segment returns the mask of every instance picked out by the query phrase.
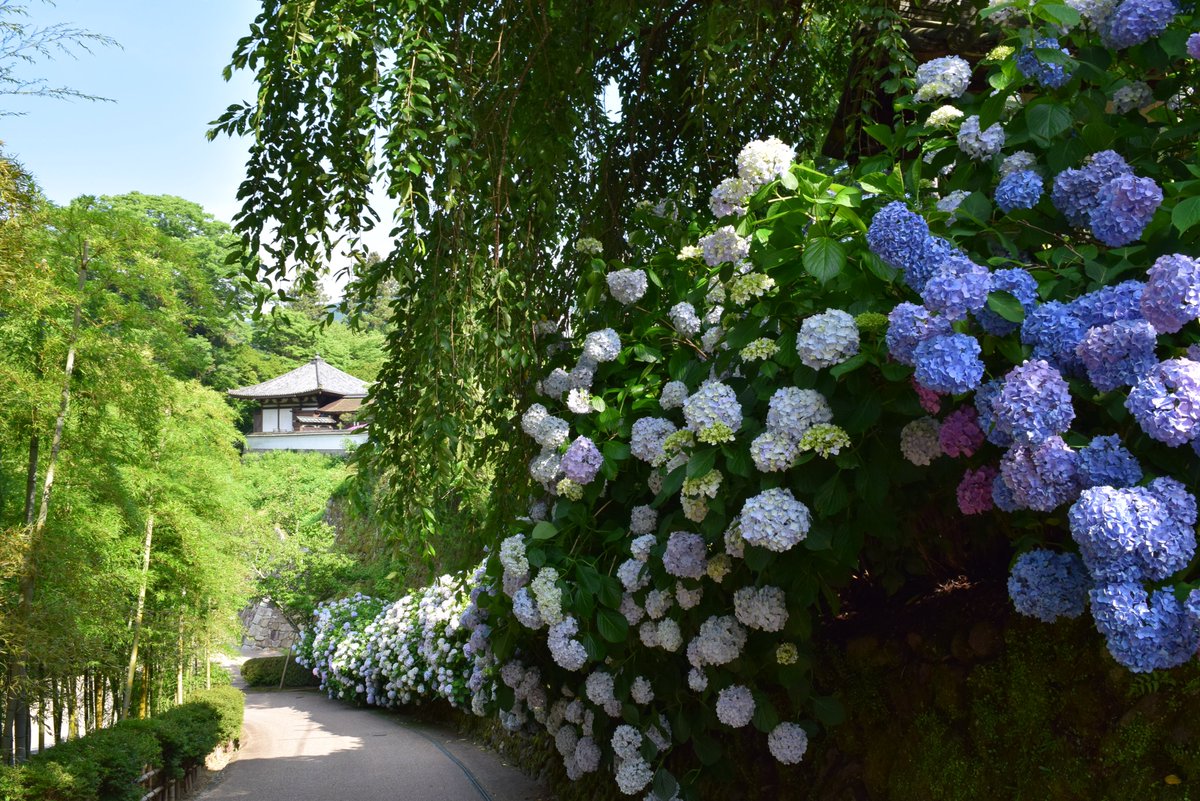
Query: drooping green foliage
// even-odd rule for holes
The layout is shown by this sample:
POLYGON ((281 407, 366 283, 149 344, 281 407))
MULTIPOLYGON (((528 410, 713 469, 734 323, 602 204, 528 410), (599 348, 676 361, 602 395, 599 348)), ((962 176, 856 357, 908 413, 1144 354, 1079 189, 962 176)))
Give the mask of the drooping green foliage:
POLYGON ((525 449, 513 446, 510 422, 530 375, 534 322, 565 317, 579 272, 563 256, 581 233, 599 237, 617 253, 625 240, 633 199, 704 195, 718 178, 717 157, 751 138, 771 131, 815 150, 839 96, 859 4, 825 3, 786 6, 773 2, 547 3, 310 3, 269 1, 235 52, 231 68, 253 71, 260 89, 256 101, 229 108, 211 132, 252 136, 242 212, 235 225, 248 253, 263 256, 258 273, 279 280, 293 268, 299 290, 314 287, 318 270, 337 261, 340 245, 356 255, 347 306, 354 313, 370 302, 382 282, 394 281, 394 328, 388 336, 388 359, 375 388, 373 443, 360 454, 383 476, 378 507, 418 550, 435 543, 446 526, 475 543, 517 507, 512 489, 525 449), (375 225, 394 226, 392 252, 373 264, 359 236, 375 225))

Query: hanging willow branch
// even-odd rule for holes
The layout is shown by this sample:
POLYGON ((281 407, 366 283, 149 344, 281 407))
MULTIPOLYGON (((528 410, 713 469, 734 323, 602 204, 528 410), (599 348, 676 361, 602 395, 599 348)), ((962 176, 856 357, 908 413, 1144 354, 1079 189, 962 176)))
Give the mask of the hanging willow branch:
POLYGON ((247 253, 259 256, 258 276, 305 290, 344 248, 358 263, 345 303, 352 314, 387 279, 398 283, 388 361, 373 392, 372 442, 363 457, 392 492, 387 506, 402 525, 432 532, 449 525, 469 536, 484 524, 487 509, 497 521, 522 504, 523 459, 509 423, 533 374, 533 322, 564 317, 579 274, 563 250, 581 234, 601 238, 610 257, 623 254, 628 217, 636 199, 674 195, 702 203, 745 141, 775 134, 811 152, 818 148, 841 90, 857 8, 854 3, 691 0, 623 1, 496 0, 483 4, 450 0, 325 0, 321 3, 265 0, 262 12, 238 46, 230 70, 253 70, 260 90, 254 102, 230 107, 210 131, 252 138, 237 227, 247 253), (397 204, 391 253, 369 264, 361 236, 378 222, 370 204, 371 190, 382 191, 397 204), (605 107, 606 88, 620 98, 620 111, 605 107))

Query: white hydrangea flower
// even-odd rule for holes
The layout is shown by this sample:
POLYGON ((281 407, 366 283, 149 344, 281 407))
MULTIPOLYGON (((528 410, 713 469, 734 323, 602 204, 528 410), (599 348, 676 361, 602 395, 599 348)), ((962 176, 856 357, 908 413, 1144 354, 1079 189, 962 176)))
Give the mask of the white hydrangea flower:
POLYGON ((642 298, 647 290, 648 284, 647 274, 642 269, 623 269, 606 274, 606 281, 610 295, 618 302, 627 305, 633 304, 642 298))
POLYGON ((916 465, 925 466, 943 454, 940 442, 940 425, 936 419, 927 416, 910 422, 901 431, 901 451, 906 459, 916 465))
POLYGON ((738 728, 748 725, 753 717, 756 705, 752 693, 748 687, 741 685, 734 685, 720 690, 716 705, 716 713, 719 720, 726 725, 734 728, 738 728))
POLYGON ((592 411, 591 400, 591 395, 587 389, 577 387, 570 390, 566 404, 569 410, 576 414, 588 414, 592 411))
POLYGON ((776 472, 790 469, 794 464, 799 454, 798 441, 786 432, 771 429, 767 429, 752 441, 750 447, 750 454, 757 470, 761 472, 776 472))
POLYGON ((648 648, 658 647, 658 628, 656 622, 647 620, 640 625, 639 630, 639 636, 643 645, 648 648))
POLYGON ((641 606, 638 605, 633 595, 627 592, 622 595, 620 611, 631 627, 636 626, 643 618, 645 614, 641 606))
POLYGON ((631 513, 630 533, 641 535, 650 534, 656 528, 658 515, 656 510, 649 506, 643 505, 635 506, 631 513))
POLYGON ((579 631, 577 620, 573 617, 567 617, 562 622, 551 627, 548 638, 548 647, 555 662, 561 667, 569 671, 578 671, 587 661, 587 654, 582 644, 574 637, 579 631))
POLYGON ((743 216, 746 212, 746 200, 757 190, 753 184, 739 177, 730 177, 720 182, 712 191, 710 195, 709 204, 714 217, 718 219, 732 215, 743 216))
POLYGON ((777 390, 770 399, 766 421, 768 428, 785 433, 798 440, 810 428, 815 425, 832 421, 832 410, 826 398, 817 391, 792 387, 785 387, 777 390))
POLYGON ((687 261, 693 259, 699 258, 703 255, 700 247, 692 245, 682 247, 677 255, 677 259, 681 261, 687 261))
POLYGON ((658 646, 669 652, 676 652, 682 645, 682 634, 678 624, 674 619, 666 618, 657 622, 656 639, 658 646))
POLYGON ((785 594, 781 588, 770 586, 758 588, 752 586, 742 588, 736 591, 733 598, 736 619, 744 625, 756 630, 776 632, 782 630, 788 618, 785 594))
POLYGON ((550 417, 546 407, 539 403, 535 403, 529 407, 522 417, 521 423, 522 429, 527 435, 535 438, 538 436, 544 421, 550 417))
POLYGON ((686 302, 680 302, 670 309, 669 314, 672 324, 678 333, 686 337, 693 336, 700 331, 701 323, 693 306, 686 302))
POLYGON ((723 424, 735 432, 742 426, 742 410, 735 393, 729 386, 718 381, 707 381, 693 394, 688 398, 684 405, 684 415, 689 430, 699 433, 716 424, 723 424))
POLYGON ((713 353, 719 344, 722 348, 726 347, 720 342, 725 333, 724 329, 720 327, 712 327, 705 331, 701 338, 701 344, 702 350, 706 353, 713 353))
POLYGON ((1030 151, 1020 150, 1008 156, 1003 160, 999 169, 999 176, 1005 177, 1013 173, 1029 170, 1033 170, 1037 167, 1036 157, 1030 151))
POLYGON ((615 728, 610 742, 614 753, 622 759, 630 759, 638 756, 644 738, 637 729, 627 724, 620 724, 615 728))
POLYGON ((1144 108, 1154 102, 1153 92, 1149 85, 1141 80, 1116 89, 1112 97, 1113 113, 1123 114, 1144 108))
POLYGON ((749 254, 750 246, 749 240, 738 235, 732 226, 726 225, 699 240, 699 246, 705 262, 710 266, 714 267, 726 262, 736 262, 745 257, 749 254))
POLYGON ((780 177, 788 171, 796 156, 795 150, 775 136, 764 140, 756 140, 749 143, 741 150, 737 158, 738 172, 740 177, 755 188, 762 186, 780 177))
POLYGON ((512 604, 513 616, 524 626, 532 630, 538 630, 546 624, 537 607, 536 601, 531 594, 528 587, 520 587, 512 596, 512 604))
POLYGON ((545 485, 556 481, 561 468, 561 457, 556 451, 545 449, 530 462, 529 471, 533 479, 545 485))
POLYGON ((761 297, 774 288, 776 282, 769 276, 763 273, 753 272, 745 272, 731 278, 727 287, 728 301, 737 306, 741 306, 761 297))
POLYGON ((663 453, 663 442, 678 430, 674 423, 663 418, 647 417, 635 421, 632 427, 630 446, 632 455, 649 464, 658 464, 663 453))
POLYGON ((642 791, 653 779, 654 769, 638 755, 633 758, 622 760, 615 774, 617 785, 623 794, 632 795, 642 791))
POLYGON ((590 701, 598 706, 603 706, 614 698, 614 680, 612 675, 604 671, 597 670, 588 675, 585 681, 585 692, 590 701))
POLYGON ((946 98, 958 98, 967 91, 971 76, 971 68, 968 62, 957 56, 946 56, 929 61, 919 66, 916 75, 917 92, 915 97, 920 102, 946 98))
POLYGON ((859 332, 853 316, 841 310, 830 309, 822 313, 811 316, 804 320, 797 335, 796 350, 805 365, 815 369, 830 367, 845 361, 859 352, 859 332))
POLYGON ((703 667, 707 665, 717 666, 729 663, 739 657, 747 639, 747 632, 733 616, 711 616, 702 623, 698 634, 688 646, 688 661, 695 667, 703 667))
POLYGON ((1005 133, 1000 123, 995 123, 985 130, 980 130, 980 119, 978 115, 972 115, 964 120, 959 130, 957 140, 960 150, 974 160, 985 160, 999 153, 1003 147, 1006 139, 1005 133))
POLYGON ((937 201, 936 208, 940 211, 949 214, 948 224, 954 222, 957 218, 957 210, 962 203, 971 193, 965 190, 954 190, 942 198, 937 201))
POLYGON ((641 562, 646 562, 652 549, 655 545, 658 539, 652 534, 647 534, 638 537, 631 541, 630 548, 633 558, 641 562))
POLYGON ((768 747, 771 754, 782 764, 796 764, 801 761, 808 747, 808 739, 806 731, 798 725, 790 722, 782 722, 775 727, 768 736, 768 747))
POLYGON ((752 341, 742 348, 739 354, 743 360, 749 362, 765 360, 773 357, 779 352, 779 346, 773 339, 763 337, 752 341))
POLYGON ((601 756, 600 748, 590 736, 579 738, 574 755, 575 763, 581 773, 588 773, 593 772, 598 769, 601 756))
POLYGON ((660 407, 664 410, 682 407, 688 396, 688 390, 686 384, 680 381, 670 381, 664 385, 660 393, 659 399, 660 407))
POLYGON ((691 588, 686 587, 681 580, 676 583, 675 597, 677 602, 682 609, 687 610, 694 608, 700 603, 703 595, 703 591, 701 587, 691 588))
POLYGON ((530 587, 542 617, 548 624, 553 625, 563 620, 562 607, 562 593, 556 582, 559 578, 558 571, 552 567, 546 567, 539 570, 537 575, 531 583, 530 587))
POLYGON ((590 237, 581 237, 576 241, 575 246, 576 252, 587 255, 600 255, 603 251, 602 243, 598 240, 590 237))
POLYGON ((562 394, 570 389, 571 385, 571 381, 568 373, 562 368, 555 368, 542 382, 542 394, 554 398, 561 398, 562 394))
POLYGON ((943 105, 931 112, 927 120, 927 126, 932 127, 946 127, 960 120, 965 116, 963 112, 954 106, 948 105, 943 105))
MULTIPOLYGON (((635 703, 643 705, 648 704, 653 702, 655 696, 653 691, 651 682, 645 676, 637 676, 632 683, 631 688, 631 696, 635 703)), ((640 747, 641 739, 639 736, 637 747, 640 747)))
POLYGON ((644 603, 646 613, 650 619, 657 620, 661 618, 669 611, 673 604, 673 598, 671 592, 668 590, 651 589, 646 595, 644 603))
POLYGON ((616 575, 628 592, 635 592, 646 587, 650 581, 650 575, 643 562, 635 558, 631 558, 620 565, 617 570, 616 575))
POLYGON ((739 515, 741 537, 749 544, 759 546, 775 552, 787 551, 805 538, 811 525, 811 514, 808 507, 794 497, 789 489, 783 488, 771 488, 746 500, 739 515))
POLYGON ((619 336, 611 327, 587 334, 584 342, 583 353, 585 357, 597 363, 603 363, 615 360, 620 353, 621 345, 619 336))
POLYGON ((696 692, 702 692, 707 689, 708 681, 706 674, 701 669, 693 667, 689 670, 688 677, 688 682, 689 688, 696 692))

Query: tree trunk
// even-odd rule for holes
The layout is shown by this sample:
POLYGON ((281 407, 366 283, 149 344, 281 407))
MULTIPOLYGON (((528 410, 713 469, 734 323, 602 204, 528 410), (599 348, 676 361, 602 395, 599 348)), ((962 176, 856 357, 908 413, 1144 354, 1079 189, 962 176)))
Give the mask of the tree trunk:
POLYGON ((138 710, 139 718, 148 718, 151 705, 152 682, 154 678, 152 655, 147 648, 147 657, 143 663, 143 681, 140 694, 138 710))
POLYGON ((16 708, 16 700, 11 691, 10 679, 6 678, 4 686, 3 698, 4 704, 4 715, 3 720, 0 724, 0 763, 7 765, 13 764, 13 729, 12 725, 16 708))
POLYGON ((184 620, 182 610, 179 619, 178 642, 178 661, 176 677, 176 682, 175 702, 178 706, 183 703, 184 691, 184 667, 186 656, 184 648, 184 620))
POLYGON ((125 719, 128 715, 130 709, 140 636, 143 622, 145 599, 147 589, 154 523, 154 516, 151 512, 147 518, 145 532, 141 576, 134 618, 133 639, 126 675, 122 702, 121 707, 120 719, 125 719))
MULTIPOLYGON (((62 446, 62 435, 69 408, 72 375, 74 368, 77 342, 82 320, 82 302, 86 281, 88 259, 88 247, 85 241, 78 268, 77 295, 73 311, 72 327, 64 370, 60 405, 51 442, 51 447, 40 500, 31 532, 20 581, 20 618, 26 624, 26 632, 32 619, 32 609, 36 579, 36 556, 40 540, 46 524, 57 459, 62 446)), ((29 656, 26 644, 22 644, 15 668, 17 701, 14 758, 18 764, 27 760, 29 743, 28 662, 29 656)), ((28 520, 32 508, 27 508, 26 515, 28 520)), ((35 444, 31 441, 31 454, 35 444)), ((36 461, 32 466, 36 472, 36 461)))

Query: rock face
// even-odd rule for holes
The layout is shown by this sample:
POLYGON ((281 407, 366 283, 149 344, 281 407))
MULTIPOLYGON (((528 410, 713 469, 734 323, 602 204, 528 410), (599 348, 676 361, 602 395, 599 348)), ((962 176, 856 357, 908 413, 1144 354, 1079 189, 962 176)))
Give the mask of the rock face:
POLYGON ((242 645, 263 649, 287 649, 296 641, 297 631, 269 599, 262 599, 257 603, 244 609, 240 614, 244 629, 242 645))

